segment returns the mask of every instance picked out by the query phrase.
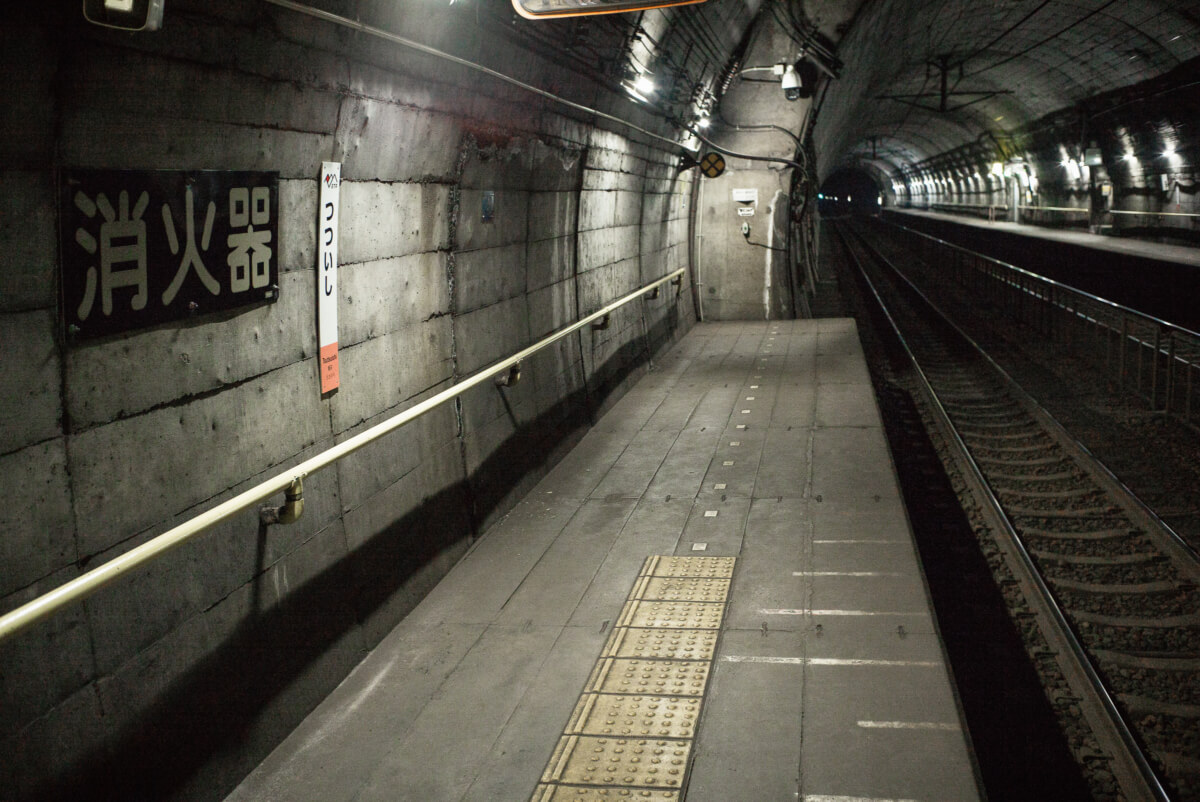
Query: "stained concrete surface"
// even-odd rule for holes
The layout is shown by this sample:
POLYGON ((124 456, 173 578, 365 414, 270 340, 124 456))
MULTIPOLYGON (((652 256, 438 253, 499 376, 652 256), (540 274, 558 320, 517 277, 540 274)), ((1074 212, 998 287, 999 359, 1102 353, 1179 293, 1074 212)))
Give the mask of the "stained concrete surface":
POLYGON ((832 796, 892 799, 973 800, 979 798, 967 741, 959 716, 852 320, 701 324, 660 360, 511 512, 482 537, 443 581, 231 796, 228 800, 521 800, 529 797, 646 555, 738 556, 730 603, 699 730, 688 800, 779 799, 832 796))

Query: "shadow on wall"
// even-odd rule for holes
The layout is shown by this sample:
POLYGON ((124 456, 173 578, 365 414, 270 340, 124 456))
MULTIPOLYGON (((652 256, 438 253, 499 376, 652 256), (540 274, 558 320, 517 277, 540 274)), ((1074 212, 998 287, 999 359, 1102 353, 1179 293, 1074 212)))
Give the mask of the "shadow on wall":
MULTIPOLYGON (((680 325, 682 297, 644 337, 634 337, 594 371, 589 383, 517 430, 471 477, 425 499, 420 505, 373 536, 347 558, 331 566, 294 591, 276 606, 244 622, 238 630, 163 692, 158 701, 93 750, 68 775, 37 779, 30 798, 135 802, 176 798, 223 799, 320 700, 316 699, 297 711, 294 720, 263 719, 274 701, 340 646, 339 641, 372 615, 392 604, 393 626, 416 605, 467 548, 471 509, 481 520, 529 476, 544 473, 578 433, 644 365, 647 357, 674 341, 680 325)), ((325 694, 343 677, 344 670, 325 683, 325 694)), ((21 754, 5 757, 22 762, 21 754)))

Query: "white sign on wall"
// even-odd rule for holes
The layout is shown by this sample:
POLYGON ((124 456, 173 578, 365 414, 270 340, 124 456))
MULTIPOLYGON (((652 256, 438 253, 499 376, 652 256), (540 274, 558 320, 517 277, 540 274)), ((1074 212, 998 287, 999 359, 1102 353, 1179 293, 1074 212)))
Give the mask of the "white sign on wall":
POLYGON ((743 217, 754 216, 755 212, 755 206, 742 206, 737 208, 738 217, 739 216, 743 217))
POLYGON ((755 188, 736 188, 732 190, 733 201, 741 203, 752 203, 756 204, 758 201, 758 190, 755 188))
POLYGON ((340 180, 340 162, 322 162, 319 195, 317 286, 319 360, 321 393, 327 393, 339 387, 337 311, 338 294, 337 289, 337 257, 340 180))

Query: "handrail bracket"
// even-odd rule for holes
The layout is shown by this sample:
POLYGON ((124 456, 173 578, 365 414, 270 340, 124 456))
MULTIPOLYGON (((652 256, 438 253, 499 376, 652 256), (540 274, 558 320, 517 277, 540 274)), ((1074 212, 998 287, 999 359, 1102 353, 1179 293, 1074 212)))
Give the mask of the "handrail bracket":
POLYGON ((497 387, 511 387, 515 385, 520 381, 521 375, 521 364, 519 361, 510 367, 507 371, 497 375, 494 380, 497 387))
POLYGON ((261 507, 259 513, 260 521, 264 526, 275 524, 289 525, 294 523, 302 517, 304 509, 304 502, 302 477, 298 476, 293 479, 291 484, 285 492, 285 501, 283 505, 278 507, 261 507))

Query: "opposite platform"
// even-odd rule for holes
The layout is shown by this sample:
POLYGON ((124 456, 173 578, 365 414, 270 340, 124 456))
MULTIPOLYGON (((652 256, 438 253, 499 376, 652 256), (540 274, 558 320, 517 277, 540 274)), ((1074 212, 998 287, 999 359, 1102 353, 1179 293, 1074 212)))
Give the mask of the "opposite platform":
MULTIPOLYGON (((1048 241, 1073 245, 1123 255, 1193 266, 1200 266, 1200 247, 1164 243, 1141 239, 1092 233, 1085 230, 1059 228, 1012 222, 1005 220, 989 221, 965 215, 958 215, 932 211, 894 207, 887 210, 892 213, 953 223, 978 228, 1005 232, 1048 241)), ((1147 212, 1146 216, 1152 216, 1153 212, 1147 212)))
POLYGON ((654 366, 510 514, 485 534, 441 583, 228 799, 233 800, 529 800, 540 784, 544 799, 682 798, 680 792, 615 775, 613 791, 553 770, 557 757, 591 738, 581 724, 600 706, 635 720, 652 704, 679 702, 680 715, 699 715, 699 725, 662 730, 671 754, 688 755, 687 800, 978 800, 973 765, 853 321, 827 320, 700 324, 654 366), (737 557, 715 645, 702 631, 708 618, 690 609, 720 602, 706 598, 678 611, 692 616, 678 627, 701 634, 682 637, 669 654, 654 626, 676 626, 662 613, 653 621, 629 612, 626 599, 678 597, 645 596, 652 555, 737 557), (695 660, 688 640, 707 651, 704 663, 679 664, 681 681, 657 664, 645 679, 665 682, 650 701, 607 682, 614 665, 636 680, 638 667, 615 664, 627 642, 644 641, 659 660, 695 660), (704 688, 699 706, 684 685, 704 688))

